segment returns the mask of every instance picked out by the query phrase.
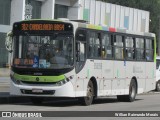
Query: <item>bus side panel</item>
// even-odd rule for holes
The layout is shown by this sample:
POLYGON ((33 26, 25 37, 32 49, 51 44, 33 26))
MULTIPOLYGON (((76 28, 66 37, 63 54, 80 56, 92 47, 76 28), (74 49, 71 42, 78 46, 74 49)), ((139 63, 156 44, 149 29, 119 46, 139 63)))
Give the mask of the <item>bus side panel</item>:
POLYGON ((136 63, 132 61, 126 61, 126 65, 125 63, 126 67, 126 75, 125 88, 125 94, 129 94, 129 88, 131 80, 133 77, 136 77, 136 74, 132 71, 135 71, 133 69, 136 63))
POLYGON ((144 91, 148 91, 156 89, 155 88, 155 82, 156 84, 155 76, 156 72, 155 74, 155 63, 153 62, 146 62, 146 90, 144 91))
POLYGON ((114 65, 113 67, 114 61, 106 60, 102 60, 102 71, 103 85, 103 95, 111 95, 111 87, 113 79, 114 65))
MULTIPOLYGON (((96 79, 98 88, 98 96, 104 95, 103 94, 103 86, 102 71, 102 61, 100 60, 95 60, 89 59, 88 62, 88 69, 87 67, 88 71, 88 79, 91 79, 93 77, 96 79)), ((89 82, 85 82, 85 85, 89 84, 87 83, 89 82)))
POLYGON ((145 86, 146 88, 145 83, 146 85, 146 80, 145 75, 146 77, 145 70, 145 64, 147 63, 143 62, 136 62, 135 66, 133 66, 133 73, 137 74, 136 75, 138 87, 138 93, 143 93, 145 90, 145 86))
POLYGON ((87 71, 88 67, 87 69, 88 65, 87 66, 88 62, 86 62, 86 63, 83 67, 81 71, 76 75, 76 82, 75 86, 76 94, 77 98, 79 96, 85 96, 86 94, 86 92, 87 86, 85 82, 88 82, 87 75, 87 71))
POLYGON ((124 88, 125 90, 125 78, 126 80, 125 75, 125 71, 126 73, 125 68, 125 62, 123 61, 114 61, 114 71, 113 78, 114 78, 112 82, 112 95, 117 95, 126 93, 125 92, 124 88))
POLYGON ((92 60, 88 59, 85 64, 81 71, 78 73, 76 79, 77 79, 76 82, 76 96, 86 96, 87 90, 87 86, 89 81, 93 76, 96 79, 98 88, 98 95, 101 95, 102 93, 102 91, 99 91, 104 89, 100 89, 103 87, 101 76, 102 78, 101 74, 102 76, 102 65, 101 60, 92 60))

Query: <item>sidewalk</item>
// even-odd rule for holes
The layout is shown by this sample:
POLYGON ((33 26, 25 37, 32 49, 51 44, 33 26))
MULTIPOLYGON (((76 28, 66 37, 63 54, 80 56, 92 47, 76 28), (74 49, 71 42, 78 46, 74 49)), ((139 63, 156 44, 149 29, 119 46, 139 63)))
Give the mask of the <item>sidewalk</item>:
POLYGON ((8 68, 0 68, 0 77, 9 77, 10 73, 10 69, 8 68))
POLYGON ((10 77, 0 77, 0 92, 9 92, 9 88, 10 84, 9 81, 10 83, 10 77))

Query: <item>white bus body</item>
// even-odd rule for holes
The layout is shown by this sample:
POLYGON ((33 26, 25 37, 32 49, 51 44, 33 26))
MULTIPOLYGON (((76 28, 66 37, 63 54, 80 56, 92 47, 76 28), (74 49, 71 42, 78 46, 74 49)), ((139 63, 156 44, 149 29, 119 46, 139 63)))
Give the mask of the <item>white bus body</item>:
MULTIPOLYGON (((14 71, 14 68, 11 69, 11 81, 10 94, 13 95, 23 96, 42 97, 78 97, 86 105, 91 105, 93 98, 93 96, 97 97, 106 96, 117 95, 118 100, 134 101, 136 94, 138 94, 152 90, 155 88, 155 66, 156 68, 155 59, 155 40, 154 42, 155 35, 151 33, 138 33, 132 32, 122 29, 110 28, 99 26, 92 25, 70 21, 61 21, 64 22, 73 24, 74 36, 74 43, 73 47, 75 60, 74 67, 73 69, 63 74, 56 76, 45 76, 39 71, 34 71, 32 75, 26 75, 22 73, 20 75, 21 68, 19 68, 14 71), (149 42, 151 46, 150 52, 152 54, 148 57, 152 58, 148 60, 145 45, 144 44, 149 42), (111 41, 111 50, 107 45, 106 47, 107 43, 101 41, 104 37, 105 40, 110 39, 111 41), (50 81, 53 79, 56 81, 56 79, 62 80, 55 82, 55 84, 42 84, 46 81, 50 81), (92 35, 98 35, 99 41, 95 39, 92 35), (119 38, 123 39, 116 43, 116 39, 121 39, 119 38), (142 40, 142 45, 139 46, 139 41, 142 40), (141 60, 141 54, 145 56, 141 60), (78 30, 82 30, 79 34, 78 30), (125 42, 127 38, 129 42, 125 42), (93 52, 93 56, 89 55, 93 52), (137 52, 141 50, 143 52, 137 52), (95 56, 99 54, 101 56, 95 56), (94 42, 89 43, 93 40, 94 42), (108 57, 103 57, 106 55, 108 57), (40 85, 39 83, 43 81, 40 85), (17 71, 20 73, 15 72, 17 71), (76 57, 79 56, 79 58, 76 57)), ((23 46, 19 45, 19 52, 22 51, 22 47, 23 46)), ((34 23, 41 21, 39 20, 34 20, 34 23)), ((18 46, 13 46, 15 48, 18 46)), ((12 52, 14 53, 14 48, 12 52)), ((14 33, 14 29, 12 32, 14 33)))

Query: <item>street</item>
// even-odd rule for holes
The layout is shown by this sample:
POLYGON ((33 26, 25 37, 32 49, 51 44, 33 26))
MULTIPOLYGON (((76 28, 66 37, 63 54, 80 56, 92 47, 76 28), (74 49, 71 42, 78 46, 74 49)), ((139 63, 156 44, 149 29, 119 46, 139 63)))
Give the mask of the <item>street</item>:
MULTIPOLYGON (((20 103, 22 102, 17 103, 3 104, 0 105, 0 111, 22 111, 20 112, 31 111, 39 112, 46 111, 52 111, 53 113, 57 111, 61 111, 63 112, 56 113, 56 117, 59 116, 55 119, 65 119, 70 120, 70 117, 72 119, 76 116, 72 114, 72 110, 73 112, 78 111, 94 111, 93 114, 93 116, 96 116, 95 113, 101 111, 105 111, 106 113, 110 111, 116 111, 120 112, 127 111, 150 111, 148 112, 155 111, 160 111, 160 101, 159 103, 160 97, 159 98, 160 94, 159 92, 151 92, 147 94, 138 95, 136 98, 136 101, 132 102, 121 102, 117 101, 116 97, 112 97, 102 98, 96 99, 94 103, 90 106, 84 106, 80 105, 78 101, 76 99, 66 100, 62 100, 60 99, 56 100, 52 99, 48 101, 45 101, 43 104, 39 105, 35 105, 29 102, 25 103, 20 103), (70 116, 66 118, 60 118, 61 116, 65 116, 66 115, 64 111, 71 111, 68 116, 70 116), (71 116, 73 115, 74 117, 71 116)), ((151 119, 151 118, 155 120, 159 120, 159 117, 153 117, 155 118, 149 117, 138 117, 135 119, 143 119, 147 120, 151 119)), ((134 117, 130 118, 128 117, 124 119, 132 119, 136 117, 134 117)), ((109 117, 109 119, 115 119, 114 117, 112 118, 109 117)), ((87 117, 87 119, 91 119, 93 118, 87 117)), ((120 119, 123 119, 123 117, 120 117, 120 119)), ((82 119, 80 118, 78 118, 78 120, 82 119)), ((103 119, 103 116, 100 118, 103 119)), ((89 116, 92 116, 92 114, 90 113, 91 115, 89 116)), ((97 119, 99 119, 98 116, 97 119)), ((49 119, 51 118, 46 118, 49 119)))
MULTIPOLYGON (((117 101, 116 96, 111 96, 103 98, 99 98, 95 100, 93 104, 90 106, 83 106, 79 103, 77 99, 65 99, 67 100, 59 99, 50 98, 52 99, 46 99, 43 104, 39 105, 35 105, 33 104, 28 100, 27 99, 25 103, 25 98, 21 99, 17 97, 17 103, 15 98, 14 101, 15 102, 4 103, 0 103, 0 111, 33 111, 37 112, 48 111, 54 112, 57 111, 59 112, 55 115, 59 117, 55 119, 67 119, 65 117, 63 118, 59 118, 62 116, 60 115, 64 116, 67 114, 72 118, 67 117, 67 118, 72 119, 77 115, 72 115, 72 111, 94 111, 93 114, 93 116, 99 115, 97 113, 101 111, 105 111, 108 114, 107 112, 114 111, 119 111, 117 112, 126 111, 160 111, 160 92, 151 91, 151 92, 139 95, 137 95, 136 100, 133 102, 121 102, 117 101), (71 112, 63 114, 64 112, 65 111, 71 111, 71 112), (22 103, 21 101, 22 99, 22 103)), ((1 96, 4 91, 4 95, 3 96, 8 96, 9 86, 9 79, 8 77, 4 77, 0 79, 1 87, 0 85, 1 94, 1 96)), ((136 119, 148 119, 148 120, 152 117, 143 117, 139 118, 136 119)), ((159 120, 159 117, 155 117, 151 119, 159 120)), ((88 118, 87 116, 87 119, 96 119, 94 118, 88 118)), ((131 118, 127 117, 127 119, 133 119, 133 117, 131 118)), ((114 120, 115 118, 114 116, 113 118, 109 118, 114 120)), ((91 114, 88 116, 92 116, 92 113, 88 113, 91 114)), ((123 117, 119 117, 122 119, 123 119, 123 117)), ((78 114, 82 114, 80 113, 75 113, 78 114)), ((81 119, 81 116, 80 118, 77 119, 81 119)), ((103 115, 101 118, 102 119, 103 115)))
POLYGON ((35 105, 29 102, 28 103, 24 103, 6 104, 1 104, 0 107, 0 111, 10 111, 8 110, 17 111, 159 111, 160 109, 160 95, 157 91, 157 93, 151 93, 140 95, 139 94, 136 98, 136 101, 132 102, 121 102, 117 101, 116 97, 100 98, 95 100, 95 102, 90 106, 83 106, 79 104, 78 100, 75 99, 71 100, 63 100, 59 99, 59 100, 47 101, 40 105, 35 105))

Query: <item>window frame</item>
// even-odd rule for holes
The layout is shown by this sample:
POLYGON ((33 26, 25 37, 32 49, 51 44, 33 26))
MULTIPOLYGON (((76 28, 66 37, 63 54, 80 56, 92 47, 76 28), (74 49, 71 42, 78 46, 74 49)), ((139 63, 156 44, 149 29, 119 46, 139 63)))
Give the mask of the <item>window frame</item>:
POLYGON ((86 29, 86 38, 87 42, 86 40, 87 45, 85 46, 87 46, 86 51, 86 57, 87 55, 86 59, 104 60, 108 60, 121 61, 127 61, 144 62, 153 62, 154 60, 154 37, 145 36, 141 35, 137 35, 125 33, 113 32, 101 30, 90 29, 88 28, 83 28, 86 29), (89 50, 89 37, 90 32, 93 32, 97 34, 100 34, 100 51, 102 52, 102 48, 105 45, 102 45, 102 36, 106 34, 108 34, 110 39, 111 39, 111 46, 108 47, 112 47, 112 58, 108 57, 104 58, 102 57, 102 53, 101 53, 100 52, 100 57, 96 57, 94 56, 92 57, 88 56, 89 50), (151 49, 146 49, 146 39, 150 39, 152 40, 153 52, 153 60, 146 60, 146 50, 150 50, 151 49), (115 48, 123 48, 123 59, 116 59, 115 52, 115 48), (114 44, 116 35, 122 36, 123 47, 115 46, 114 44), (138 38, 143 39, 144 43, 144 47, 143 49, 141 48, 137 48, 136 44, 136 38, 138 38), (133 59, 128 59, 126 55, 126 48, 132 49, 134 50, 133 59), (132 37, 133 41, 133 48, 131 47, 126 47, 126 38, 128 37, 132 37), (137 56, 137 49, 139 50, 143 50, 144 51, 143 55, 144 53, 144 58, 142 59, 138 59, 137 56))
POLYGON ((113 36, 113 54, 114 60, 119 61, 124 61, 125 60, 126 61, 125 46, 125 34, 121 33, 114 33, 113 36), (123 48, 123 58, 121 59, 117 59, 115 55, 115 48, 123 48), (114 43, 116 39, 116 35, 122 36, 122 39, 123 47, 117 46, 114 45, 114 43))
POLYGON ((112 33, 111 32, 107 32, 103 31, 101 33, 101 53, 102 51, 102 46, 103 48, 102 39, 102 35, 108 34, 106 35, 108 35, 111 42, 111 45, 107 46, 106 44, 107 47, 111 47, 111 57, 107 57, 106 55, 106 58, 103 58, 101 54, 101 59, 104 60, 113 60, 114 58, 113 54, 114 50, 114 44, 113 46, 114 40, 114 38, 112 33))
POLYGON ((135 36, 134 35, 126 34, 124 40, 125 38, 125 60, 128 61, 136 61, 136 49, 135 36), (126 48, 132 49, 134 51, 133 58, 134 59, 128 59, 127 57, 126 48), (133 48, 131 47, 127 47, 126 44, 126 38, 128 37, 132 37, 133 41, 133 48))
POLYGON ((145 56, 146 62, 153 62, 154 60, 154 38, 152 37, 145 37, 145 56), (146 56, 147 58, 146 53, 147 50, 152 51, 153 51, 153 58, 151 60, 147 60, 146 56), (152 49, 147 49, 146 46, 146 39, 148 39, 152 41, 152 49))
MULTIPOLYGON (((102 41, 101 41, 101 34, 102 32, 97 30, 91 30, 91 29, 87 29, 87 59, 99 59, 100 60, 101 59, 101 52, 99 57, 96 57, 96 56, 91 57, 89 56, 89 47, 90 45, 96 45, 96 44, 91 44, 89 43, 91 41, 89 40, 90 39, 90 34, 92 32, 98 35, 98 34, 100 35, 100 39, 99 40, 100 51, 103 49, 101 48, 102 41)), ((100 52, 98 51, 98 52, 100 52)), ((94 48, 94 47, 93 47, 94 48)), ((99 54, 99 53, 98 54, 99 54)))
POLYGON ((143 36, 139 36, 135 35, 135 57, 136 61, 143 61, 141 62, 146 61, 145 56, 145 37, 143 36), (144 43, 144 48, 137 48, 136 42, 136 38, 138 38, 143 39, 144 43), (142 59, 138 59, 137 56, 137 50, 144 50, 144 54, 143 52, 144 58, 142 59))

